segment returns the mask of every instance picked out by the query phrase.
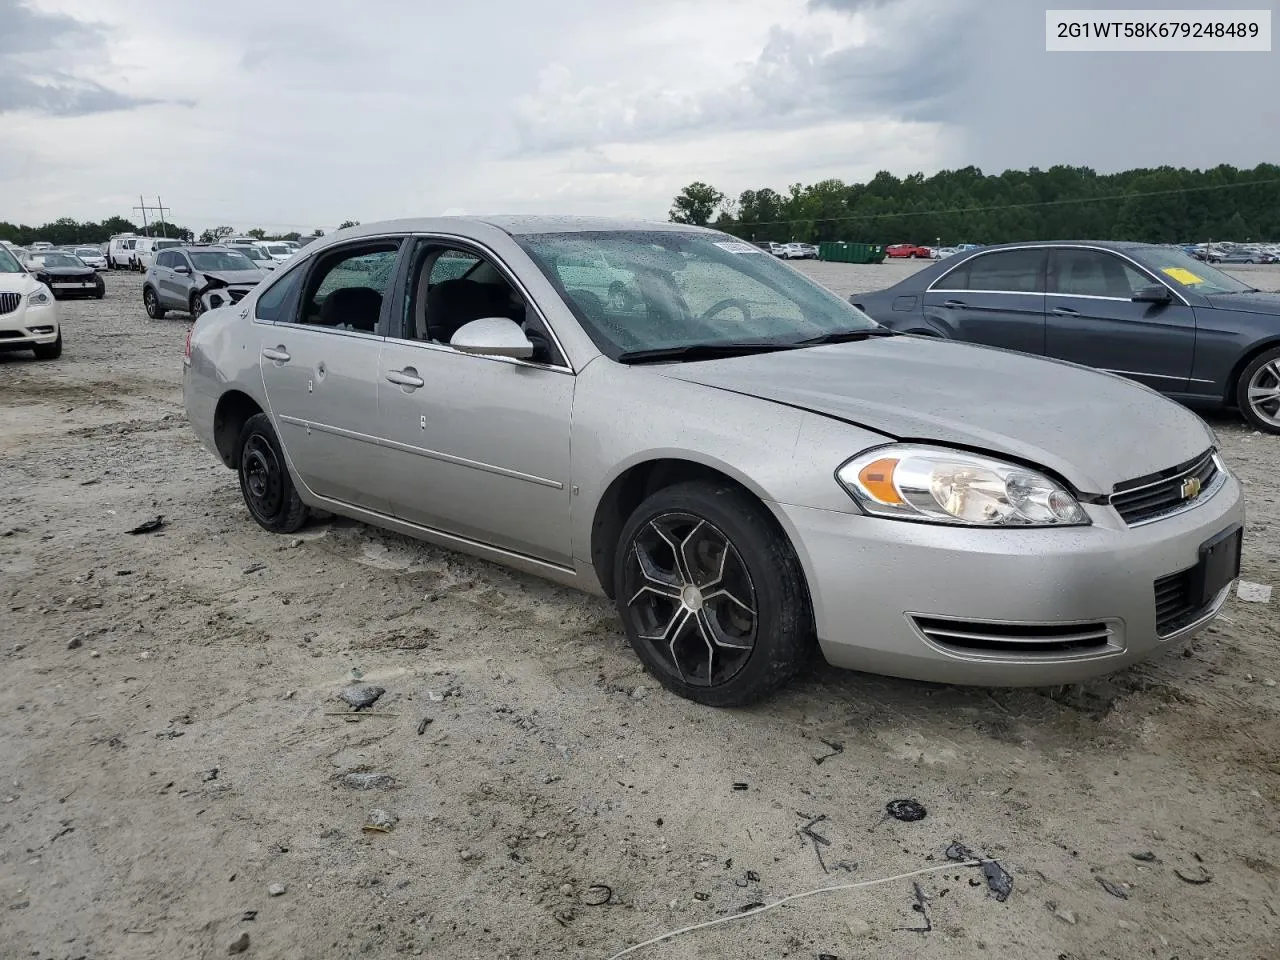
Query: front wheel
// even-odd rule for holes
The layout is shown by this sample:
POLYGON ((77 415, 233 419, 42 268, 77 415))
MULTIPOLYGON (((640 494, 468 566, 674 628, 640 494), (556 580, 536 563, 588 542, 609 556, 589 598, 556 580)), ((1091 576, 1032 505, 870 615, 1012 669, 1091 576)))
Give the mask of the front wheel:
POLYGON ((1236 390, 1236 399, 1240 410, 1245 419, 1258 430, 1273 434, 1280 434, 1280 348, 1273 348, 1262 353, 1251 361, 1241 374, 1236 390))
POLYGON ((238 474, 243 497, 252 517, 266 530, 277 533, 291 533, 301 528, 307 519, 307 508, 299 497, 286 467, 283 452, 269 418, 260 412, 247 420, 240 434, 238 474))
POLYGON ((166 311, 160 304, 156 291, 151 286, 144 289, 143 295, 144 305, 147 315, 150 319, 159 320, 164 318, 166 311))
POLYGON ((33 347, 34 356, 38 360, 50 360, 57 359, 62 355, 63 341, 60 330, 54 343, 50 344, 38 344, 33 347))
POLYGON ((192 293, 189 302, 189 313, 193 319, 198 319, 203 313, 205 309, 204 304, 198 293, 192 293))
POLYGON ((692 481, 656 491, 639 506, 624 527, 614 562, 614 597, 630 644, 650 672, 667 688, 685 698, 710 706, 738 706, 762 699, 787 683, 806 666, 816 645, 809 599, 800 564, 785 535, 757 500, 731 487, 692 481))

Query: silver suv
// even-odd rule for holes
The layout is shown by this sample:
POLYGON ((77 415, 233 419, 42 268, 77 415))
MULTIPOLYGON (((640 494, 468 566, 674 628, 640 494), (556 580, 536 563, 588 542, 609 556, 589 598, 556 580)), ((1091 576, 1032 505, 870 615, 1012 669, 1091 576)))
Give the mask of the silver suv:
POLYGON ((218 246, 161 250, 156 256, 153 264, 146 272, 143 285, 143 302, 149 319, 162 319, 168 310, 186 311, 196 318, 205 309, 200 296, 210 290, 225 290, 232 303, 237 302, 267 275, 242 253, 218 246))

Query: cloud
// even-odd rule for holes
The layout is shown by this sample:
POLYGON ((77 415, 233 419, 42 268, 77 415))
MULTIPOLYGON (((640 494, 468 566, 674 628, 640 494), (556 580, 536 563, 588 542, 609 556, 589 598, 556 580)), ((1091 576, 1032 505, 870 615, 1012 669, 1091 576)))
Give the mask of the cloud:
POLYGON ((106 38, 100 28, 69 16, 42 12, 15 0, 0 0, 0 113, 24 111, 67 117, 130 109, 158 102, 151 98, 134 97, 109 88, 98 81, 69 73, 64 67, 105 48, 106 38))

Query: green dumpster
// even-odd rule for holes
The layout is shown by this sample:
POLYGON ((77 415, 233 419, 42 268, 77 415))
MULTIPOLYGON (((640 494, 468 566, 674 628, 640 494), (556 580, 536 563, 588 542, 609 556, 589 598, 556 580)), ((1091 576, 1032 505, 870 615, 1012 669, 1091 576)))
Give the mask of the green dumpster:
POLYGON ((825 261, 852 263, 880 263, 886 258, 885 247, 881 245, 835 241, 827 241, 819 244, 819 259, 825 261))

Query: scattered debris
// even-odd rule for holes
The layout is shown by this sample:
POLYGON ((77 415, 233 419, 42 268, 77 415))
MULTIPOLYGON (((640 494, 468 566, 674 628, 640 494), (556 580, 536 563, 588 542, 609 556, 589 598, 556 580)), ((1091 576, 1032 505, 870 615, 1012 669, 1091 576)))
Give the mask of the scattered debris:
POLYGON ((420 736, 424 734, 428 727, 433 722, 433 718, 429 717, 424 717, 420 722, 417 729, 417 734, 420 736))
MULTIPOLYGON (((949 845, 945 852, 947 859, 953 861, 979 861, 989 890, 999 902, 1005 902, 1011 894, 1013 886, 1013 878, 997 860, 979 856, 958 841, 949 845)), ((970 879, 970 886, 979 886, 978 882, 970 879)))
POLYGON ((1129 899, 1129 894, 1125 888, 1101 877, 1094 877, 1108 894, 1119 899, 1125 900, 1129 899))
POLYGON ((820 738, 820 742, 829 748, 832 752, 821 756, 813 758, 817 765, 821 765, 824 761, 842 753, 844 749, 843 743, 820 738))
POLYGON ((242 573, 247 575, 267 569, 265 563, 254 563, 243 568, 242 573))
MULTIPOLYGON (((125 532, 130 535, 138 535, 151 533, 160 529, 165 525, 163 515, 158 515, 153 518, 146 520, 125 532)), ((247 933, 245 936, 247 948, 247 933)))
POLYGON ((246 922, 251 922, 256 920, 258 910, 247 910, 242 913, 240 920, 246 922))
POLYGON ((582 902, 588 906, 600 906, 608 904, 612 898, 613 892, 610 886, 603 884, 592 884, 583 894, 581 898, 582 902))
POLYGON ((363 829, 368 832, 390 833, 398 822, 398 818, 383 809, 375 808, 369 814, 363 829))
POLYGON ((1212 881, 1213 876, 1207 869, 1202 866, 1197 866, 1194 870, 1198 872, 1184 871, 1179 868, 1175 868, 1174 872, 1177 877, 1188 884, 1197 885, 1202 885, 1207 884, 1212 881))
POLYGON ((747 782, 734 782, 732 785, 732 789, 739 792, 748 790, 749 786, 747 782))
POLYGON ((1077 915, 1071 910, 1062 907, 1051 901, 1046 904, 1049 908, 1055 917, 1070 925, 1075 925, 1078 921, 1077 915))
POLYGON ((250 944, 250 935, 246 932, 242 932, 238 937, 229 944, 227 951, 228 955, 234 955, 242 953, 246 951, 250 944))
POLYGON ((827 820, 826 815, 820 815, 815 818, 810 819, 808 823, 800 829, 799 833, 809 839, 812 843, 820 865, 825 873, 830 873, 823 859, 820 846, 830 846, 830 842, 826 837, 814 832, 812 828, 821 822, 827 820))
POLYGON ((644 698, 647 694, 647 688, 641 685, 634 688, 630 694, 631 698, 637 700, 644 698))
POLYGON ((67 650, 72 650, 80 648, 82 645, 82 638, 78 636, 72 638, 67 645, 67 650))
POLYGON ((910 932, 928 933, 932 931, 932 924, 928 909, 928 899, 925 895, 918 881, 913 881, 912 885, 916 902, 912 904, 912 910, 922 915, 923 925, 918 927, 900 927, 895 930, 910 932))
POLYGON ((760 876, 755 870, 748 870, 742 879, 735 880, 735 885, 741 887, 745 887, 751 883, 760 883, 760 876))
POLYGON ((366 709, 371 706, 386 692, 384 688, 378 686, 365 684, 351 684, 340 691, 339 697, 356 711, 366 709))
POLYGON ((278 883, 273 883, 268 886, 268 895, 271 897, 278 897, 282 896, 287 892, 287 888, 284 884, 278 883))
POLYGON ((1265 604, 1270 602, 1272 590, 1271 586, 1243 580, 1238 580, 1236 594, 1239 599, 1246 602, 1259 603, 1265 604))
POLYGON ((396 784, 395 778, 388 774, 375 772, 353 771, 338 776, 337 778, 343 785, 355 790, 389 789, 396 784))
POLYGON ((701 902, 705 902, 710 900, 710 894, 705 892, 694 892, 694 899, 701 902))
POLYGON ((1158 862, 1157 856, 1154 852, 1148 851, 1135 853, 1130 853, 1130 857, 1136 861, 1145 862, 1158 862))
POLYGON ((214 767, 202 773, 202 782, 210 782, 216 780, 219 774, 219 767, 214 767))
POLYGON ((886 813, 895 819, 905 822, 915 822, 923 819, 928 815, 925 807, 913 799, 891 800, 886 806, 886 813))
POLYGON ((845 928, 851 938, 860 939, 868 937, 873 933, 874 929, 871 923, 862 917, 850 917, 845 922, 845 928))

